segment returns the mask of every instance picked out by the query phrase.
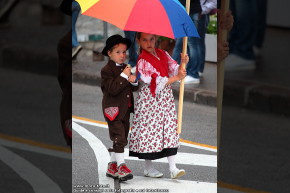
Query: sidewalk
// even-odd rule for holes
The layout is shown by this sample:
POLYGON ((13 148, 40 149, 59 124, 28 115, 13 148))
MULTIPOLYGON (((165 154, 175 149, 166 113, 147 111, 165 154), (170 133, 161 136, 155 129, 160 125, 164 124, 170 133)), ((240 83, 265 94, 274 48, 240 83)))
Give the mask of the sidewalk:
POLYGON ((256 110, 289 116, 290 114, 290 75, 289 54, 290 44, 289 46, 290 38, 290 29, 271 28, 267 27, 264 45, 261 54, 261 56, 256 59, 256 67, 255 71, 227 72, 225 74, 223 100, 223 104, 243 107, 256 110))
MULTIPOLYGON (((107 57, 105 57, 104 61, 93 61, 93 58, 91 49, 94 47, 94 49, 100 52, 104 46, 102 42, 96 42, 95 45, 91 42, 86 43, 82 43, 83 48, 81 52, 78 54, 77 58, 73 63, 72 72, 73 70, 73 82, 76 82, 93 85, 100 86, 101 78, 100 73, 101 69, 107 62, 107 57)), ((197 103, 199 104, 203 104, 212 106, 216 106, 216 98, 217 94, 216 89, 216 64, 212 63, 206 63, 204 74, 205 79, 201 79, 200 85, 196 85, 192 84, 188 85, 185 85, 184 100, 197 103)), ((175 98, 179 98, 179 83, 173 83, 173 91, 175 98)))

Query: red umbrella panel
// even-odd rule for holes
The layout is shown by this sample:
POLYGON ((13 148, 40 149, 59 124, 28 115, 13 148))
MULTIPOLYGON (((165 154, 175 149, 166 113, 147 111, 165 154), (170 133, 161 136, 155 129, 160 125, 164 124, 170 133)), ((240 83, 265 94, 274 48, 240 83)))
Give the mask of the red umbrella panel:
POLYGON ((77 0, 81 7, 83 15, 94 17, 112 24, 123 30, 130 31, 144 32, 158 35, 168 37, 173 39, 187 36, 190 37, 199 37, 199 36, 192 20, 188 15, 184 7, 180 4, 178 0, 77 0))

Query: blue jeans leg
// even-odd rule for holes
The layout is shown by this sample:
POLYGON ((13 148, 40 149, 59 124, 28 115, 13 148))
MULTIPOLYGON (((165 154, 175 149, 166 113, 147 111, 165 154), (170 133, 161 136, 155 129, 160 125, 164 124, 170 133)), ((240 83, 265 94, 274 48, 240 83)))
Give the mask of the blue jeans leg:
POLYGON ((253 50, 253 48, 255 40, 255 29, 256 21, 255 23, 256 13, 256 1, 252 0, 232 0, 231 3, 231 9, 233 13, 234 20, 235 22, 230 34, 230 52, 246 59, 253 59, 255 58, 253 50))
POLYGON ((132 43, 129 49, 129 61, 128 63, 133 67, 137 66, 136 65, 137 59, 138 45, 135 39, 136 38, 135 36, 136 32, 132 31, 124 31, 125 35, 126 38, 130 39, 132 43))
POLYGON ((200 36, 200 46, 201 52, 200 61, 200 65, 199 72, 203 72, 204 71, 205 57, 206 50, 205 43, 205 36, 207 28, 209 21, 209 16, 207 13, 206 15, 202 15, 200 19, 199 18, 198 28, 198 32, 200 36))
POLYGON ((73 1, 72 4, 72 47, 75 47, 79 45, 79 41, 78 43, 77 38, 76 27, 75 27, 77 19, 79 15, 79 13, 81 9, 79 3, 75 1, 73 1))
POLYGON ((257 1, 257 5, 256 10, 257 8, 257 12, 256 19, 257 17, 256 24, 256 29, 255 42, 255 46, 259 48, 262 48, 264 40, 266 27, 267 8, 267 0, 255 0, 257 1))
MULTIPOLYGON (((200 64, 201 58, 200 60, 201 55, 201 51, 199 38, 195 37, 189 37, 188 40, 188 49, 189 61, 186 67, 187 73, 187 75, 191 76, 195 78, 199 78, 199 74, 198 73, 200 69, 200 64)), ((174 48, 172 58, 178 62, 179 64, 180 62, 180 54, 182 51, 182 46, 183 42, 182 38, 178 38, 177 40, 176 38, 176 43, 174 48)), ((190 16, 198 30, 198 25, 199 15, 198 13, 196 14, 191 14, 190 16)))

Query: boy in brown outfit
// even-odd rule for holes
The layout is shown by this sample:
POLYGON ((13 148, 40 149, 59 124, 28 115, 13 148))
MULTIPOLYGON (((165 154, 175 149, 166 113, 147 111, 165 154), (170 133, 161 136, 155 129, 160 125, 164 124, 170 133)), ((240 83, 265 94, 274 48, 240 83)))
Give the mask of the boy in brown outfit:
POLYGON ((108 169, 106 174, 108 177, 119 178, 122 182, 133 178, 132 172, 126 165, 124 159, 124 148, 127 144, 127 139, 130 125, 129 124, 130 113, 134 111, 134 100, 132 92, 138 90, 139 86, 135 76, 131 74, 131 67, 123 63, 126 61, 126 52, 131 44, 130 40, 119 35, 113 35, 106 40, 106 45, 102 52, 102 54, 109 57, 109 62, 101 69, 101 87, 103 94, 102 107, 105 118, 108 124, 110 138, 113 142, 113 147, 108 149, 111 154, 111 160, 108 164, 108 169))

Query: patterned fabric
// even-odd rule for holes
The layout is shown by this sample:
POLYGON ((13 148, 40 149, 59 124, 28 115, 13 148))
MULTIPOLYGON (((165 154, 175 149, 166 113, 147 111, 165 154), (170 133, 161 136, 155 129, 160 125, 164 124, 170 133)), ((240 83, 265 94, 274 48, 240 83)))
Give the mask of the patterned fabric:
POLYGON ((176 132, 177 128, 177 118, 172 90, 171 85, 165 86, 161 93, 157 94, 156 93, 156 97, 152 97, 149 86, 148 84, 144 84, 139 93, 137 99, 135 106, 135 112, 133 120, 133 124, 130 136, 129 146, 129 150, 135 152, 140 153, 144 153, 161 152, 165 148, 175 148, 179 146, 179 136, 176 132))
POLYGON ((112 121, 116 118, 119 113, 119 108, 117 107, 109 107, 104 109, 104 113, 107 118, 112 121))

